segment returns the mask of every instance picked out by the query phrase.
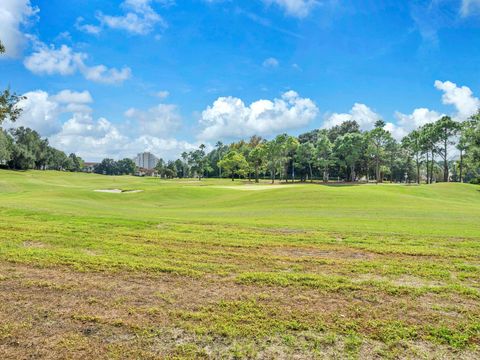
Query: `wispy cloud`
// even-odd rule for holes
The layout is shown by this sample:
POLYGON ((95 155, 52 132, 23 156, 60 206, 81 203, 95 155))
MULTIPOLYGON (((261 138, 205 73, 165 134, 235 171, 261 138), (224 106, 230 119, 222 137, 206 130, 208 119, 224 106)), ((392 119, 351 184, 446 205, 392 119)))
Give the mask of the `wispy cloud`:
POLYGON ((275 5, 279 7, 284 10, 287 15, 299 18, 303 18, 309 15, 314 8, 319 5, 319 1, 315 0, 262 0, 268 5, 275 5))
MULTIPOLYGON (((92 34, 97 34, 101 32, 103 28, 107 27, 112 29, 123 30, 131 34, 138 35, 145 35, 150 33, 158 26, 165 29, 168 25, 161 15, 152 7, 153 0, 124 0, 120 6, 123 10, 123 15, 110 15, 99 12, 95 15, 100 24, 96 25, 83 23, 84 21, 83 17, 77 18, 76 27, 80 30, 92 34)), ((171 4, 171 1, 159 1, 165 5, 171 4)))
POLYGON ((480 0, 462 0, 462 2, 460 12, 461 16, 466 17, 467 17, 474 14, 480 14, 480 0))
POLYGON ((277 68, 279 65, 279 61, 275 58, 272 57, 265 59, 262 65, 266 68, 277 68))
POLYGON ((235 11, 237 14, 245 16, 252 21, 264 27, 283 34, 300 39, 304 37, 297 33, 284 28, 279 27, 273 24, 270 20, 253 13, 244 10, 244 9, 237 7, 235 11))

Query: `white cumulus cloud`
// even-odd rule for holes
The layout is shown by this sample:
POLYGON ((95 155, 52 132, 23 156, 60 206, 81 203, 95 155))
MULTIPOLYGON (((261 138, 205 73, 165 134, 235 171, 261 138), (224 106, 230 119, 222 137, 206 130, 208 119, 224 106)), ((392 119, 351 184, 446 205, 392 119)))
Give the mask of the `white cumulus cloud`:
POLYGON ((66 113, 78 113, 87 114, 93 111, 88 104, 93 101, 89 91, 78 92, 66 89, 54 95, 50 95, 46 92, 42 90, 31 91, 23 94, 24 98, 18 103, 18 107, 22 109, 21 117, 14 123, 8 122, 5 127, 18 127, 22 126, 32 128, 37 131, 43 136, 49 136, 60 130, 62 125, 59 119, 60 115, 66 113))
POLYGON ((57 94, 53 96, 52 97, 53 100, 63 104, 68 103, 88 104, 93 102, 91 95, 88 91, 78 92, 73 91, 66 89, 68 90, 63 90, 61 91, 57 94))
POLYGON ((60 126, 58 121, 58 117, 61 113, 60 106, 56 101, 52 100, 47 92, 39 90, 37 91, 28 92, 24 95, 26 98, 20 101, 18 105, 23 111, 18 120, 13 124, 9 123, 7 126, 18 127, 23 126, 32 128, 38 131, 42 136, 47 136, 59 130, 60 126))
POLYGON ((417 108, 410 114, 404 114, 400 112, 396 112, 395 115, 397 119, 397 125, 404 130, 405 134, 426 124, 434 122, 441 118, 444 115, 435 111, 424 108, 417 108))
POLYGON ((57 49, 53 46, 49 47, 40 43, 36 51, 25 59, 24 64, 26 68, 35 74, 46 74, 50 75, 54 74, 67 75, 73 75, 77 70, 79 65, 87 57, 86 54, 80 53, 75 53, 70 47, 63 45, 57 49))
POLYGON ((247 106, 241 99, 233 97, 220 97, 210 106, 202 112, 200 123, 203 127, 203 129, 199 136, 199 139, 208 140, 214 140, 224 138, 239 138, 256 134, 259 135, 270 135, 287 130, 302 127, 310 123, 318 115, 318 109, 312 100, 306 98, 302 98, 294 91, 288 91, 282 95, 281 99, 267 100, 258 100, 247 106))
POLYGON ((10 57, 19 57, 27 41, 27 38, 23 32, 23 27, 28 24, 38 11, 38 9, 32 6, 30 0, 0 0, 0 39, 5 46, 6 50, 6 55, 10 57))
POLYGON ((149 151, 166 160, 178 158, 182 152, 192 150, 198 147, 198 143, 193 144, 186 141, 179 140, 170 136, 161 137, 148 134, 143 134, 132 136, 132 133, 121 130, 121 126, 116 125, 104 118, 100 118, 95 121, 89 114, 73 114, 73 116, 63 124, 61 130, 49 138, 52 145, 68 153, 73 152, 79 155, 88 161, 99 161, 106 157, 117 159, 128 157, 131 158, 140 152, 149 151))
POLYGON ((450 81, 443 82, 438 80, 435 83, 435 87, 439 90, 443 91, 442 100, 443 104, 449 105, 453 105, 457 109, 457 113, 455 116, 458 120, 462 121, 466 119, 477 112, 480 108, 480 99, 473 96, 473 93, 469 87, 465 86, 459 87, 454 83, 450 81))
POLYGON ((96 82, 110 84, 121 83, 131 77, 131 69, 125 66, 121 69, 109 68, 104 65, 88 66, 84 63, 88 56, 86 53, 72 51, 74 50, 66 45, 61 45, 59 49, 52 45, 48 46, 40 41, 35 41, 36 50, 24 60, 25 67, 33 73, 40 75, 45 74, 49 75, 58 74, 63 76, 70 75, 80 72, 86 79, 96 82))
MULTIPOLYGON (((328 116, 321 127, 327 129, 341 124, 346 121, 356 121, 359 125, 361 130, 368 131, 372 130, 375 124, 378 120, 382 120, 382 116, 374 111, 365 104, 355 103, 349 113, 334 113, 328 116)), ((398 112, 396 113, 397 121, 396 123, 386 121, 384 129, 390 132, 395 139, 400 140, 411 130, 428 122, 437 120, 436 113, 432 112, 427 109, 416 109, 412 115, 406 115, 398 112)))
POLYGON ((119 130, 110 122, 106 118, 101 118, 96 121, 88 114, 75 113, 72 117, 63 124, 61 130, 49 138, 51 144, 56 147, 68 153, 74 152, 87 159, 99 160, 104 157, 111 157, 122 152, 126 142, 128 141, 127 137, 121 134, 119 130))
POLYGON ((364 104, 359 103, 355 103, 349 113, 334 113, 327 117, 322 126, 322 128, 330 128, 341 124, 346 121, 356 121, 359 125, 362 130, 372 130, 376 121, 381 119, 381 116, 372 110, 371 108, 364 104))
POLYGON ((176 105, 170 104, 160 104, 145 111, 133 108, 131 108, 125 112, 125 116, 129 118, 137 121, 141 133, 157 136, 164 136, 178 129, 182 120, 181 116, 176 105))

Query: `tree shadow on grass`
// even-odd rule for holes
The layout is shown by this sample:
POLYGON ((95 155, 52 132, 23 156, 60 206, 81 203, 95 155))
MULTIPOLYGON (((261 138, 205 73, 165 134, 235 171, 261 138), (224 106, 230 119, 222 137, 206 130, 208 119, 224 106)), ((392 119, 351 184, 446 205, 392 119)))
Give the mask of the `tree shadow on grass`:
POLYGON ((365 185, 368 183, 360 182, 330 182, 326 183, 318 181, 311 182, 309 181, 302 182, 300 181, 291 182, 287 182, 281 181, 283 182, 278 182, 278 184, 285 185, 316 185, 334 187, 349 187, 365 185))

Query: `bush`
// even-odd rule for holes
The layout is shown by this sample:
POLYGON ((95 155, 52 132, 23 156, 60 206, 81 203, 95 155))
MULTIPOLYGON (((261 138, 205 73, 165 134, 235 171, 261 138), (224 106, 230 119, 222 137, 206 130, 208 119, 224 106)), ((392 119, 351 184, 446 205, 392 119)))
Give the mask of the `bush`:
POLYGON ((476 177, 478 178, 474 178, 471 180, 470 181, 471 184, 480 185, 480 177, 476 177))

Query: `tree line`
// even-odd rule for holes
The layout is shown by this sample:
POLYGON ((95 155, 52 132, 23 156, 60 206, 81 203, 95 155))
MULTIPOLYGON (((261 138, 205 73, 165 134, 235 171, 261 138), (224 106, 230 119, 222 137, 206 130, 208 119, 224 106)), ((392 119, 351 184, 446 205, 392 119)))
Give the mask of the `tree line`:
POLYGON ((133 175, 136 173, 137 169, 136 165, 132 159, 127 158, 120 160, 116 161, 110 158, 106 158, 99 163, 94 165, 93 172, 98 174, 109 175, 133 175))
POLYGON ((166 162, 161 159, 156 168, 160 176, 168 178, 205 177, 216 177, 245 178, 257 182, 262 178, 269 178, 273 184, 276 180, 287 181, 349 181, 402 182, 431 183, 440 181, 479 182, 480 172, 480 112, 466 121, 458 122, 447 116, 443 116, 435 122, 427 124, 411 132, 400 141, 395 140, 390 132, 385 129, 385 121, 378 120, 371 131, 362 131, 356 121, 346 121, 340 125, 327 129, 318 129, 295 137, 287 134, 281 134, 270 140, 256 136, 226 145, 221 142, 217 142, 214 149, 207 153, 205 145, 201 145, 197 150, 183 153, 180 159, 166 162))

